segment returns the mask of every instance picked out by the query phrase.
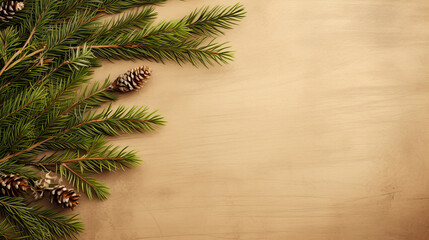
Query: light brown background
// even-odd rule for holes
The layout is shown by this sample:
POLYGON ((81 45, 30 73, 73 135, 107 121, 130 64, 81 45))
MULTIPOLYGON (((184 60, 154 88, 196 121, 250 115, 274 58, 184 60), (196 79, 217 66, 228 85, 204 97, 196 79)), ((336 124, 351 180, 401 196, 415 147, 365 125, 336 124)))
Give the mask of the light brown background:
MULTIPOLYGON (((86 231, 80 239, 146 239, 150 240, 283 239, 303 240, 344 239, 350 240, 429 239, 429 106, 429 2, 424 0, 241 0, 248 10, 248 17, 221 40, 230 41, 236 53, 236 61, 228 66, 196 69, 189 65, 181 67, 173 63, 165 65, 142 61, 105 63, 95 76, 101 81, 109 74, 114 77, 132 67, 147 63, 154 68, 154 77, 142 91, 122 97, 117 104, 146 105, 159 110, 170 123, 155 133, 130 135, 113 139, 113 143, 137 150, 144 160, 143 166, 126 172, 107 175, 101 179, 111 187, 112 195, 108 201, 83 201, 77 211, 86 223, 86 231)), ((182 16, 199 6, 236 3, 228 0, 189 0, 184 2, 172 0, 163 7, 158 7, 160 18, 174 18, 182 16)))

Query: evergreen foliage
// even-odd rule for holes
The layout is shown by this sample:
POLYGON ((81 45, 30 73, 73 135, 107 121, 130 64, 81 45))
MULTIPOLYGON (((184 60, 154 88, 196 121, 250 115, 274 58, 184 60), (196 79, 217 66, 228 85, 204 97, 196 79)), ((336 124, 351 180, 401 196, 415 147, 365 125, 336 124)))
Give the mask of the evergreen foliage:
MULTIPOLYGON (((180 64, 190 63, 196 66, 229 63, 234 57, 226 43, 216 42, 216 36, 223 34, 225 29, 230 29, 244 17, 245 11, 242 5, 198 9, 180 19, 156 22, 156 13, 153 5, 167 2, 164 0, 26 0, 24 9, 16 13, 11 21, 0 23, 0 174, 16 173, 27 178, 32 185, 40 178, 40 171, 52 171, 63 177, 79 191, 83 192, 90 198, 106 199, 109 194, 109 188, 92 176, 107 171, 113 171, 139 165, 140 159, 135 152, 107 144, 103 137, 128 133, 152 131, 156 126, 165 124, 163 117, 145 107, 128 108, 121 106, 114 109, 109 104, 103 111, 96 111, 100 106, 115 100, 119 96, 109 87, 112 82, 108 79, 103 83, 88 84, 92 74, 92 68, 99 66, 99 59, 145 59, 159 62, 174 61, 180 64), (113 20, 102 18, 108 15, 121 13, 126 10, 130 10, 113 20)), ((0 196, 0 239, 51 239, 74 238, 83 230, 83 224, 74 216, 65 216, 54 210, 45 210, 33 204, 30 195, 21 198, 0 196)))

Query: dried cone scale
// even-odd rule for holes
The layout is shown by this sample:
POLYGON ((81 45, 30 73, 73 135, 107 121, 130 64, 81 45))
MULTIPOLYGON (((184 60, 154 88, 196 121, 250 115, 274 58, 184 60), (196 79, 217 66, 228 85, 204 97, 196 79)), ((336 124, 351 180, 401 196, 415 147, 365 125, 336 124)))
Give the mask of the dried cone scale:
POLYGON ((141 88, 147 81, 150 77, 152 73, 152 69, 150 67, 146 66, 140 66, 142 67, 135 68, 128 71, 124 74, 120 75, 111 85, 110 88, 121 92, 127 92, 135 90, 141 88))
POLYGON ((4 195, 16 197, 21 193, 26 192, 29 188, 29 184, 25 178, 12 174, 8 175, 5 175, 0 178, 0 182, 1 194, 4 195))
POLYGON ((10 0, 9 1, 5 1, 0 4, 0 21, 5 22, 7 22, 13 18, 13 14, 14 16, 16 13, 24 8, 24 4, 22 1, 18 1, 10 0))
POLYGON ((50 193, 50 197, 51 203, 55 202, 59 204, 64 208, 70 208, 72 209, 78 205, 78 201, 80 197, 80 195, 76 193, 73 189, 69 189, 64 186, 59 186, 59 185, 53 188, 50 193))

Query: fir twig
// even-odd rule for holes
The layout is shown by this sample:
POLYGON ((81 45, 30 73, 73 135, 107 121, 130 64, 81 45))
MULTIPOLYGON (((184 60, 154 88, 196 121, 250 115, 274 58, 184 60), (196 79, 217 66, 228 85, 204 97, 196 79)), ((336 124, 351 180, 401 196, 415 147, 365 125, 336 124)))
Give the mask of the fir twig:
POLYGON ((69 217, 57 215, 56 213, 50 210, 40 210, 40 208, 34 207, 30 207, 24 202, 22 198, 17 198, 2 196, 0 199, 0 212, 6 219, 9 224, 12 224, 25 233, 32 237, 30 239, 53 240, 60 238, 71 237, 76 237, 76 233, 82 232, 83 228, 82 223, 76 221, 76 217, 74 216, 69 217))

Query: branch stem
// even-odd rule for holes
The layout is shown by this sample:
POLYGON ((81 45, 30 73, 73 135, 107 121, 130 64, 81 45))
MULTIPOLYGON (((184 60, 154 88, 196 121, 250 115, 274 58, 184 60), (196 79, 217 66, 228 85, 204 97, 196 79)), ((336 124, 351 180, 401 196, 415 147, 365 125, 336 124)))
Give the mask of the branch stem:
POLYGON ((119 161, 125 160, 127 158, 74 158, 76 159, 71 159, 59 162, 32 162, 24 164, 26 165, 42 165, 47 166, 60 165, 70 163, 87 161, 100 160, 119 161))
MULTIPOLYGON (((144 45, 138 44, 127 44, 125 45, 98 45, 86 46, 87 48, 92 49, 111 48, 118 48, 122 47, 131 48, 151 48, 167 50, 171 50, 171 49, 163 47, 152 47, 144 45)), ((200 49, 186 49, 184 50, 193 51, 197 51, 212 54, 218 55, 220 54, 219 52, 211 51, 200 49)), ((72 49, 82 49, 85 47, 83 46, 77 46, 73 47, 69 47, 72 49)))
POLYGON ((30 42, 34 35, 36 31, 36 29, 47 10, 48 6, 47 6, 36 22, 35 25, 30 33, 30 34, 25 43, 8 61, 5 65, 0 71, 0 77, 9 67, 9 66, 17 56, 23 52, 23 51, 27 46, 30 42))
POLYGON ((82 180, 84 181, 93 188, 94 188, 94 185, 92 184, 83 177, 77 173, 75 171, 65 164, 61 164, 61 166, 62 166, 71 172, 82 180))
POLYGON ((45 47, 42 48, 31 53, 22 57, 10 65, 4 70, 6 71, 13 67, 17 64, 23 60, 33 56, 45 50, 45 47))
POLYGON ((20 155, 26 152, 30 151, 39 146, 45 143, 46 142, 51 140, 55 138, 56 137, 50 137, 42 141, 37 143, 26 149, 16 153, 12 154, 10 154, 1 159, 0 158, 0 162, 3 162, 12 158, 20 155))
POLYGON ((29 106, 34 100, 33 98, 32 100, 23 106, 18 109, 17 109, 11 113, 7 115, 6 116, 1 118, 0 121, 1 121, 8 118, 9 117, 25 108, 29 106))

